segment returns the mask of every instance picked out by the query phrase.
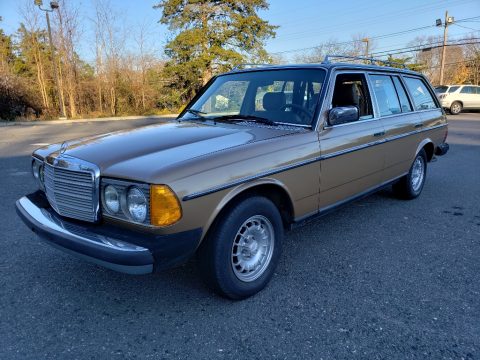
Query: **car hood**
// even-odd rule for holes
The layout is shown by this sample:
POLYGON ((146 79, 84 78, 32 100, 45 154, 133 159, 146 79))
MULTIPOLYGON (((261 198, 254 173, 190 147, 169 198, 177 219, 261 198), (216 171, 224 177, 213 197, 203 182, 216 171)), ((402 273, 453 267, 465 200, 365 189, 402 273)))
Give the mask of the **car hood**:
POLYGON ((156 125, 148 126, 136 129, 117 132, 69 141, 62 144, 56 144, 37 150, 38 155, 45 157, 59 152, 97 165, 104 176, 117 176, 139 180, 153 168, 157 171, 162 168, 166 168, 184 161, 231 148, 271 138, 298 132, 299 128, 289 127, 268 127, 254 124, 250 126, 220 123, 215 124, 194 122, 183 122, 171 121, 156 125))

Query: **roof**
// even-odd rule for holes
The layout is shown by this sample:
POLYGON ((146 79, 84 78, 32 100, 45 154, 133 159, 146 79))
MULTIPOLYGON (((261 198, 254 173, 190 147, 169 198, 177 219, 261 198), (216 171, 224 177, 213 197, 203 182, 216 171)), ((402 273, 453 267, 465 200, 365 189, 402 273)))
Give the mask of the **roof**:
POLYGON ((266 70, 275 70, 298 69, 327 69, 325 70, 334 69, 340 69, 381 71, 393 71, 398 73, 413 74, 418 75, 419 73, 411 70, 386 66, 372 65, 341 62, 329 62, 327 63, 317 63, 295 64, 272 65, 270 64, 244 64, 250 67, 247 68, 236 68, 227 73, 252 72, 266 70))

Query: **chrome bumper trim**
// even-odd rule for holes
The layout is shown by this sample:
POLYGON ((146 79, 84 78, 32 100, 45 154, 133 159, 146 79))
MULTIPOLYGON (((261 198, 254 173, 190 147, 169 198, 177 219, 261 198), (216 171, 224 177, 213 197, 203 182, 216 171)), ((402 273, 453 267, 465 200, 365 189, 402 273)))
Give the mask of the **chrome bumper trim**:
POLYGON ((149 249, 86 230, 75 224, 61 219, 53 215, 46 209, 36 206, 28 197, 23 197, 16 202, 17 211, 22 219, 27 225, 31 229, 50 244, 67 252, 103 266, 117 271, 132 274, 145 274, 153 272, 153 257, 149 249))

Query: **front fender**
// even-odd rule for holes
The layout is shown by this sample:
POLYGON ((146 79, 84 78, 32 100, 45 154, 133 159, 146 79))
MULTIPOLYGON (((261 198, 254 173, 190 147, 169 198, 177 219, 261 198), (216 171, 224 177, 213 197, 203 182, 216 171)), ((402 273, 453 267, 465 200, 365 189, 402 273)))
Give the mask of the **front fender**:
POLYGON ((262 178, 256 180, 240 184, 237 187, 231 188, 228 192, 217 205, 208 220, 203 232, 202 239, 206 234, 217 217, 226 207, 233 200, 238 196, 247 191, 263 185, 270 185, 275 186, 284 191, 287 195, 292 205, 292 209, 294 209, 293 204, 292 197, 290 192, 285 184, 278 180, 273 178, 262 178))

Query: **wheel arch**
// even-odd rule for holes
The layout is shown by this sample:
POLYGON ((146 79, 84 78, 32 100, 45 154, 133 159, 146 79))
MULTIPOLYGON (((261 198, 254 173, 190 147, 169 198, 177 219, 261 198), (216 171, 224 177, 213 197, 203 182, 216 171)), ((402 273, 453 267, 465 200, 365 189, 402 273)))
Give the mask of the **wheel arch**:
POLYGON ((424 149, 427 155, 427 159, 428 163, 432 159, 434 154, 435 148, 434 142, 429 138, 425 138, 427 139, 423 139, 418 146, 416 151, 415 154, 416 155, 423 149, 424 149))
POLYGON ((215 224, 215 222, 219 217, 233 206, 244 199, 253 196, 262 196, 268 198, 275 204, 279 211, 285 228, 294 220, 294 207, 291 195, 286 186, 278 180, 267 178, 252 182, 244 183, 232 189, 223 198, 217 206, 207 222, 202 240, 215 224))

